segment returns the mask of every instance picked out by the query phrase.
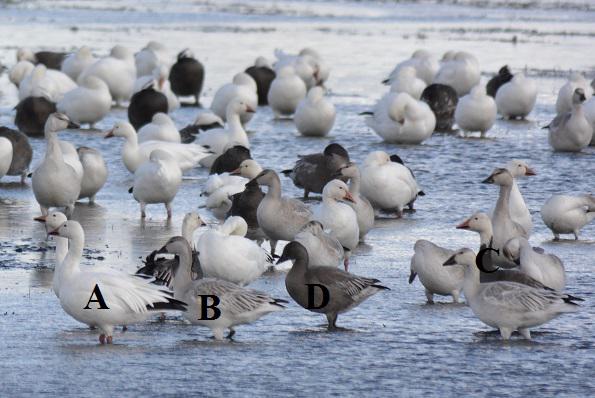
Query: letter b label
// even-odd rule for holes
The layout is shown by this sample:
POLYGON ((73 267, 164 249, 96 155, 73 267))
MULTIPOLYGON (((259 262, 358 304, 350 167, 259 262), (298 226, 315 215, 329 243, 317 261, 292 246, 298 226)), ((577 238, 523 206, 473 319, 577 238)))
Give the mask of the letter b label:
POLYGON ((320 284, 306 284, 308 288, 308 302, 307 309, 320 309, 326 306, 329 302, 330 296, 328 289, 324 286, 320 284), (317 306, 315 302, 315 288, 319 288, 322 294, 322 298, 321 303, 317 306))
POLYGON ((218 319, 221 315, 221 311, 216 307, 220 303, 220 299, 214 295, 200 295, 201 303, 201 315, 199 320, 213 320, 218 319), (209 307, 213 312, 211 317, 208 316, 208 311, 209 307), (209 297, 212 301, 210 306, 208 304, 209 297))

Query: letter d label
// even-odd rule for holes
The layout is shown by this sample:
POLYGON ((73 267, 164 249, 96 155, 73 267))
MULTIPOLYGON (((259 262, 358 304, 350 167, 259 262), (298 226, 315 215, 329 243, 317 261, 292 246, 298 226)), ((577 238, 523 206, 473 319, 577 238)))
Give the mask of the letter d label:
POLYGON ((216 307, 220 302, 219 298, 214 295, 200 295, 201 301, 201 316, 198 320, 213 320, 218 319, 221 315, 221 311, 216 307), (208 316, 208 311, 209 307, 213 312, 213 316, 211 317, 208 316), (212 302, 210 306, 208 304, 208 299, 211 298, 212 302))
POLYGON ((328 289, 324 286, 320 284, 306 284, 308 288, 308 302, 307 309, 320 309, 326 306, 329 302, 330 296, 328 289), (315 288, 318 287, 322 293, 322 302, 317 307, 314 302, 315 300, 315 288))

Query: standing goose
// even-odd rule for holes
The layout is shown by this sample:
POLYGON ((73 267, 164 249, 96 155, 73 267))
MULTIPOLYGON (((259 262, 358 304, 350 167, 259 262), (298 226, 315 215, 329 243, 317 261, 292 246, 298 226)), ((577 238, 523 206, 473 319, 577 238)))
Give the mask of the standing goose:
POLYGON ((169 71, 167 67, 163 65, 154 68, 150 75, 139 75, 134 84, 133 89, 133 94, 138 92, 150 85, 157 91, 161 93, 166 97, 168 106, 168 112, 172 112, 180 106, 179 100, 171 90, 170 84, 167 78, 169 71))
POLYGON ((498 74, 491 78, 488 82, 486 86, 486 94, 492 97, 495 98, 500 87, 504 85, 514 78, 508 66, 508 65, 505 65, 499 69, 498 74))
POLYGON ((572 111, 574 102, 574 94, 578 88, 582 89, 585 97, 590 98, 593 94, 593 89, 589 83, 582 74, 575 72, 570 75, 567 82, 559 89, 556 105, 556 111, 558 116, 572 111))
POLYGON ((379 284, 379 280, 371 278, 361 277, 333 267, 309 265, 308 253, 305 247, 297 242, 290 242, 285 248, 277 263, 292 260, 293 264, 285 279, 286 288, 290 296, 301 306, 313 312, 326 314, 328 324, 328 330, 338 330, 336 323, 339 314, 346 312, 356 307, 368 298, 377 293, 388 288, 379 284), (328 294, 328 302, 323 306, 323 290, 319 287, 314 287, 313 302, 309 302, 309 286, 314 284, 324 286, 328 294), (316 306, 320 308, 311 308, 316 306))
MULTIPOLYGON (((257 87, 256 83, 252 77, 244 72, 235 75, 232 82, 224 85, 217 90, 214 96, 210 106, 211 111, 221 118, 223 121, 227 121, 227 108, 229 103, 237 97, 255 111, 258 105, 257 87)), ((240 114, 240 120, 243 126, 252 119, 254 113, 249 112, 240 114)))
POLYGON ((541 325, 566 312, 574 312, 578 310, 578 305, 572 301, 576 299, 556 291, 537 288, 514 282, 503 281, 488 283, 480 283, 479 272, 475 263, 475 253, 469 249, 463 249, 458 251, 443 264, 449 266, 457 264, 464 266, 464 277, 463 290, 466 299, 474 314, 486 325, 499 329, 502 339, 509 340, 513 331, 517 330, 525 339, 531 339, 530 328, 541 325))
POLYGON ((140 203, 141 213, 141 219, 146 217, 145 209, 146 204, 163 203, 167 211, 167 217, 169 220, 172 216, 172 211, 171 204, 176 195, 182 180, 182 172, 173 155, 168 151, 159 149, 155 149, 150 153, 149 161, 140 165, 134 174, 134 183, 131 192, 135 200, 140 203))
POLYGON ((304 203, 296 199, 283 197, 281 194, 281 185, 279 177, 273 170, 265 169, 254 179, 257 183, 268 187, 267 193, 260 203, 257 209, 257 219, 259 225, 270 241, 271 251, 273 257, 278 240, 292 241, 306 223, 312 219, 312 212, 304 203))
POLYGON ((574 234, 575 240, 578 240, 579 231, 587 224, 595 219, 595 196, 591 195, 581 195, 577 196, 563 195, 552 195, 542 207, 540 213, 545 225, 554 233, 554 240, 559 240, 559 234, 574 234))
POLYGON ((113 330, 116 325, 127 325, 143 321, 149 317, 151 311, 175 310, 186 311, 186 303, 172 299, 172 293, 159 286, 152 283, 152 279, 123 273, 112 269, 98 269, 94 267, 81 269, 80 265, 84 244, 84 230, 78 222, 71 220, 64 223, 50 234, 68 239, 68 253, 62 262, 56 265, 56 272, 60 273, 60 284, 59 295, 60 303, 65 312, 78 321, 87 325, 97 327, 100 333, 99 340, 101 344, 111 344, 113 340, 113 330), (100 306, 102 302, 90 303, 90 297, 97 297, 99 289, 105 306, 100 306))
POLYGON ((527 78, 522 72, 515 75, 511 80, 500 87, 495 97, 498 113, 506 118, 512 119, 519 118, 523 119, 531 112, 535 105, 537 96, 537 86, 533 79, 527 78))
POLYGON ((336 237, 325 231, 322 223, 318 221, 314 220, 307 223, 295 237, 295 241, 303 245, 307 250, 310 263, 314 265, 336 267, 341 263, 345 255, 344 248, 336 237))
POLYGON ((148 141, 164 141, 177 143, 181 142, 180 134, 171 118, 165 113, 160 112, 153 115, 151 122, 145 125, 138 130, 138 142, 141 143, 148 141))
POLYGON ((108 87, 105 82, 97 77, 90 75, 85 78, 78 87, 66 93, 62 99, 58 101, 56 106, 58 111, 65 114, 74 122, 79 124, 88 123, 92 129, 94 124, 102 119, 108 114, 112 104, 112 98, 108 87))
POLYGON ((335 178, 336 173, 349 162, 349 154, 340 144, 332 143, 326 147, 322 153, 311 154, 307 155, 298 155, 299 159, 292 169, 282 171, 283 174, 291 178, 297 188, 304 188, 304 199, 307 199, 310 192, 321 193, 326 184, 335 178))
POLYGON ((78 128, 78 126, 71 122, 66 115, 59 113, 52 113, 48 119, 45 126, 45 132, 47 144, 46 152, 43 160, 35 170, 32 175, 32 187, 35 197, 41 208, 42 215, 47 215, 49 207, 65 207, 65 212, 68 216, 72 215, 75 202, 79 196, 81 185, 81 175, 70 165, 65 161, 59 140, 57 136, 58 132, 67 128, 78 128))
POLYGON ((276 76, 275 71, 270 66, 266 58, 259 56, 256 60, 253 66, 251 66, 244 71, 253 78, 257 85, 258 103, 260 106, 268 105, 268 93, 272 82, 276 76))
POLYGON ((345 270, 348 271, 349 259, 352 252, 357 246, 359 241, 359 230, 357 216, 353 208, 347 204, 338 201, 346 201, 356 203, 345 182, 338 180, 333 180, 326 184, 323 190, 323 196, 322 203, 314 209, 313 218, 318 221, 340 242, 344 249, 345 258, 344 263, 345 270))
POLYGON ((99 151, 85 146, 77 148, 77 152, 83 168, 83 175, 81 183, 81 190, 79 194, 79 199, 88 198, 90 204, 95 204, 95 196, 104 185, 107 180, 108 175, 108 171, 103 157, 99 151))
POLYGON ((270 313, 284 309, 285 300, 276 299, 263 292, 241 287, 233 283, 216 279, 202 279, 193 280, 191 276, 192 254, 190 247, 183 237, 172 237, 159 252, 174 254, 179 258, 179 266, 174 270, 173 289, 175 298, 188 303, 188 311, 183 314, 189 322, 210 328, 216 340, 223 340, 225 329, 229 329, 228 339, 235 334, 234 326, 251 323, 270 313), (213 319, 213 311, 207 309, 207 316, 212 319, 203 319, 203 295, 215 296, 218 300, 219 317, 213 319))
POLYGON ((548 139, 550 144, 555 151, 578 152, 590 145, 593 134, 593 128, 590 124, 585 115, 582 104, 586 99, 584 90, 580 88, 576 88, 572 97, 572 110, 569 112, 558 114, 548 126, 545 127, 549 129, 548 139))
POLYGON ((177 61, 171 68, 169 76, 172 92, 178 96, 192 96, 196 99, 194 105, 198 106, 200 94, 203 86, 205 72, 202 63, 195 59, 192 53, 187 48, 178 54, 177 61))
POLYGON ((481 138, 484 138, 487 131, 494 125, 497 112, 497 107, 493 98, 487 95, 483 86, 477 85, 472 89, 470 94, 466 95, 459 100, 455 111, 455 120, 459 128, 466 132, 475 132, 477 131, 481 133, 481 138))
POLYGON ((357 218, 359 230, 359 238, 362 242, 366 234, 374 227, 375 213, 371 204, 367 198, 360 193, 361 179, 361 175, 359 169, 355 163, 351 162, 339 170, 338 174, 349 179, 350 183, 349 190, 354 199, 354 202, 347 202, 355 211, 357 218))
POLYGON ((135 64, 137 71, 137 75, 140 76, 150 75, 157 68, 163 67, 166 71, 169 69, 169 58, 167 52, 167 47, 161 43, 154 41, 149 41, 145 47, 135 54, 135 64))
POLYGON ((325 136, 329 133, 333 126, 335 121, 336 113, 334 105, 324 97, 324 90, 318 86, 310 88, 306 97, 300 101, 295 113, 294 120, 297 128, 300 133, 305 136, 315 136, 320 137, 325 136))
POLYGON ((300 101, 306 96, 307 90, 306 84, 295 72, 293 66, 285 66, 280 70, 271 84, 268 94, 268 102, 277 117, 289 117, 295 112, 300 101))

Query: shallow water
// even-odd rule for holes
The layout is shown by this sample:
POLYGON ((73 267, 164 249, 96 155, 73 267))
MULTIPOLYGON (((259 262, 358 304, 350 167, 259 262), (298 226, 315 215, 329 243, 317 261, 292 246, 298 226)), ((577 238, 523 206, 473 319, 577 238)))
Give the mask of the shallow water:
MULTIPOLYGON (((540 206, 554 193, 593 192, 593 147, 580 154, 555 154, 549 148, 544 127, 554 116, 555 94, 570 69, 593 74, 595 59, 591 52, 595 31, 593 3, 585 1, 547 1, 538 9, 525 9, 526 1, 463 2, 466 5, 356 2, 254 1, 243 5, 236 2, 63 2, 36 1, 0 8, 0 63, 12 65, 17 47, 68 49, 85 44, 101 55, 116 43, 139 49, 149 40, 159 40, 170 46, 171 55, 188 46, 205 64, 207 73, 204 103, 208 104, 215 89, 252 63, 258 54, 270 57, 277 46, 292 52, 313 45, 333 68, 328 85, 339 114, 331 137, 320 139, 298 137, 292 122, 274 120, 270 109, 260 108, 249 126, 253 156, 264 166, 280 170, 292 165, 296 155, 320 151, 331 141, 343 143, 357 162, 373 149, 399 153, 413 170, 427 195, 416 202, 417 211, 401 220, 380 219, 351 260, 353 273, 376 277, 393 290, 381 293, 338 320, 349 331, 325 333, 322 318, 291 303, 286 311, 265 317, 252 325, 240 326, 232 344, 211 341, 209 330, 185 325, 179 318, 133 326, 126 333, 116 332, 114 346, 98 346, 96 334, 64 314, 51 289, 53 250, 48 250, 43 227, 31 220, 40 212, 29 188, 6 176, 0 183, 0 340, 2 344, 0 368, 2 396, 42 393, 57 395, 137 396, 142 393, 223 396, 268 395, 285 396, 328 395, 483 395, 516 396, 530 394, 585 396, 595 394, 594 280, 595 224, 583 229, 580 242, 566 240, 556 244, 539 217, 540 206), (566 265, 568 292, 587 299, 578 313, 568 314, 534 330, 531 343, 516 337, 507 344, 472 315, 470 308, 438 298, 439 304, 428 306, 420 283, 407 284, 414 241, 423 238, 451 248, 478 246, 478 236, 453 227, 474 212, 493 207, 498 189, 479 182, 512 157, 525 159, 539 174, 519 184, 534 217, 534 233, 530 241, 561 257, 566 265), (358 113, 369 108, 386 88, 379 84, 395 63, 422 47, 439 54, 449 49, 467 49, 478 57, 486 78, 505 63, 516 70, 524 68, 539 81, 538 103, 528 122, 498 121, 484 141, 437 134, 420 146, 388 146, 367 128, 358 113)), ((77 204, 74 218, 81 222, 87 235, 84 263, 103 265, 133 272, 145 255, 179 232, 183 214, 201 207, 200 181, 185 181, 174 203, 174 219, 167 224, 163 206, 149 206, 147 223, 140 222, 138 205, 127 192, 133 179, 120 162, 120 139, 104 140, 100 132, 61 132, 62 139, 102 150, 111 174, 95 205, 77 204)), ((0 123, 12 125, 17 94, 4 73, 0 78, 0 123)), ((287 299, 282 272, 257 280, 252 286, 287 299)), ((179 127, 193 120, 196 109, 182 108, 172 115, 179 127)), ((125 109, 115 109, 97 128, 105 129, 126 116, 125 109)), ((44 151, 44 141, 32 138, 37 163, 44 151)), ((302 193, 283 178, 284 191, 295 197, 302 193)), ((195 169, 189 175, 206 178, 206 170, 195 169)), ((200 208, 201 214, 214 223, 214 218, 200 208)))

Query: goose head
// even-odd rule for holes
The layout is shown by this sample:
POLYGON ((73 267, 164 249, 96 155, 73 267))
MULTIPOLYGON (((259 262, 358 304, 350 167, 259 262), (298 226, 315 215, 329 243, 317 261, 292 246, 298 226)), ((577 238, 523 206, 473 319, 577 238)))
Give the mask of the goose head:
POLYGON ((259 175, 262 171, 262 167, 255 160, 251 159, 246 159, 240 163, 239 167, 230 173, 232 175, 239 175, 248 179, 252 179, 259 175))
POLYGON ((349 161, 349 155, 347 151, 344 147, 337 143, 334 143, 330 144, 324 149, 323 154, 328 157, 338 158, 345 161, 349 161))
POLYGON ((106 92, 109 93, 109 88, 105 82, 101 79, 97 77, 92 75, 87 75, 84 79, 81 85, 89 89, 96 90, 101 90, 106 92))
POLYGON ((388 114, 389 118, 398 123, 403 124, 405 117, 405 108, 410 104, 415 104, 416 100, 407 92, 400 92, 391 102, 389 106, 388 114))
POLYGON ((194 59, 194 55, 192 51, 189 49, 187 48, 183 50, 178 54, 177 59, 179 61, 183 59, 194 59))
POLYGON ((248 113, 254 113, 257 111, 239 97, 236 97, 228 103, 226 110, 227 118, 231 120, 231 115, 240 115, 248 113))
POLYGON ((585 93, 583 89, 581 88, 576 88, 574 91, 572 99, 572 103, 575 105, 577 105, 583 103, 586 99, 585 93))
POLYGON ((93 57, 93 55, 89 47, 85 46, 82 46, 76 53, 76 58, 84 60, 85 59, 89 59, 93 57))
POLYGON ((194 125, 199 127, 204 126, 204 127, 217 125, 222 128, 224 127, 224 123, 222 119, 211 111, 207 110, 202 110, 197 116, 194 122, 194 125))
POLYGON ((428 58, 432 57, 431 53, 428 51, 424 49, 418 49, 412 54, 411 58, 420 59, 428 58))
POLYGON ((257 57, 254 63, 254 66, 257 67, 262 68, 266 68, 271 69, 271 66, 269 62, 265 57, 261 56, 257 57))
POLYGON ((9 74, 9 80, 18 87, 22 81, 27 76, 35 69, 35 65, 29 61, 24 60, 20 61, 11 68, 9 74))
POLYGON ((513 183, 513 177, 511 173, 507 169, 503 168, 496 168, 489 177, 482 181, 482 183, 499 185, 500 186, 511 186, 513 183))
POLYGON ((467 267, 471 267, 475 266, 476 256, 472 249, 466 248, 462 248, 456 252, 443 263, 443 266, 462 265, 467 267))
POLYGON ((104 138, 119 137, 128 138, 136 136, 136 132, 131 124, 124 121, 120 121, 115 123, 114 127, 110 130, 106 132, 104 138))
POLYGON ((252 91, 256 92, 257 88, 256 82, 255 81, 251 76, 244 72, 240 72, 234 76, 233 81, 232 79, 233 84, 238 85, 249 87, 252 91))
MULTIPOLYGON (((187 240, 181 236, 175 236, 170 238, 164 246, 157 251, 158 254, 173 254, 181 258, 185 256, 185 258, 189 259, 190 263, 184 265, 189 268, 193 267, 192 266, 192 250, 187 240)), ((179 267, 174 267, 173 271, 174 277, 179 267)))
POLYGON ((34 219, 36 221, 40 222, 45 223, 46 230, 48 233, 58 229, 61 225, 67 221, 67 217, 63 213, 59 212, 51 212, 46 216, 41 216, 34 219))
POLYGON ((314 49, 310 47, 306 47, 301 50, 300 51, 298 55, 301 56, 310 56, 315 59, 317 60, 321 59, 321 58, 318 52, 314 49))
POLYGON ((455 50, 447 50, 443 55, 441 59, 441 62, 446 62, 450 61, 454 59, 457 53, 455 50))
POLYGON ((508 259, 518 265, 520 264, 520 255, 521 247, 524 243, 523 241, 527 242, 525 238, 520 237, 516 237, 511 239, 506 242, 503 248, 503 255, 508 259))
POLYGON ((511 173, 513 177, 526 176, 535 176, 536 172, 531 168, 524 161, 515 159, 508 162, 505 168, 511 173))
POLYGON ((322 192, 323 198, 346 201, 350 202, 355 203, 355 199, 350 192, 348 187, 343 181, 335 179, 336 180, 332 180, 325 185, 322 192))
POLYGON ((300 243, 296 241, 292 241, 284 247, 283 253, 279 259, 278 258, 277 265, 287 261, 293 261, 295 265, 295 263, 299 262, 303 264, 308 264, 309 259, 307 251, 305 247, 300 243))
POLYGON ((193 231, 206 224, 201 218, 199 214, 195 212, 188 212, 190 213, 186 213, 183 219, 182 228, 184 230, 191 230, 193 231))
POLYGON ((280 180, 276 172, 270 169, 265 169, 257 175, 253 180, 254 180, 260 185, 269 187, 274 184, 280 184, 280 180))
POLYGON ((152 118, 151 123, 161 126, 169 126, 167 127, 173 126, 175 129, 175 125, 172 119, 165 113, 159 112, 155 114, 154 114, 152 118))
POLYGON ((70 128, 75 129, 80 127, 79 125, 73 122, 63 113, 56 112, 51 114, 46 121, 44 129, 46 135, 50 133, 54 133, 70 128))
POLYGON ((512 78, 512 75, 508 65, 503 65, 499 70, 498 75, 503 78, 512 78))
POLYGON ((391 162, 390 156, 385 152, 383 151, 374 151, 369 154, 366 158, 365 163, 366 166, 381 166, 391 162))
POLYGON ((122 60, 133 60, 134 58, 133 53, 127 48, 121 45, 116 45, 111 49, 110 54, 111 57, 122 60))
POLYGON ((19 48, 16 54, 17 62, 24 61, 36 62, 37 60, 35 54, 32 50, 25 48, 19 48))
POLYGON ((481 212, 477 212, 470 217, 455 227, 458 229, 464 229, 469 230, 480 233, 484 232, 488 232, 492 229, 490 217, 485 213, 481 212))
POLYGON ((248 231, 248 227, 246 221, 242 217, 238 216, 232 216, 227 218, 223 224, 219 227, 219 231, 225 235, 232 235, 244 237, 248 231))
POLYGON ((81 225, 77 221, 69 220, 64 222, 58 227, 52 231, 48 233, 48 235, 64 237, 69 239, 77 239, 82 238, 84 241, 84 231, 81 225))
POLYGON ((336 173, 334 177, 337 178, 342 176, 345 177, 350 178, 359 177, 360 173, 358 168, 356 164, 352 162, 349 162, 336 173))

